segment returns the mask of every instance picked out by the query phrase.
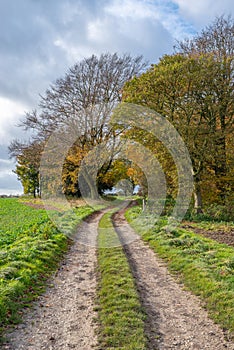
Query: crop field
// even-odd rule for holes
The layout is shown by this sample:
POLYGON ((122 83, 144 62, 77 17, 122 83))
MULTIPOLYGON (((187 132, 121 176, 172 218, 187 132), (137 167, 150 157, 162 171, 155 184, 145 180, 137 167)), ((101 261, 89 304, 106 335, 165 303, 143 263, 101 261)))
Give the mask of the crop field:
MULTIPOLYGON (((69 239, 58 230, 50 220, 45 209, 38 209, 20 202, 18 199, 7 198, 5 199, 0 199, 0 216, 1 220, 0 233, 0 331, 7 323, 17 323, 20 319, 21 309, 29 304, 37 295, 41 293, 45 284, 45 280, 56 267, 63 254, 68 248, 69 239)), ((74 226, 85 216, 89 214, 92 210, 88 207, 81 207, 74 226)))

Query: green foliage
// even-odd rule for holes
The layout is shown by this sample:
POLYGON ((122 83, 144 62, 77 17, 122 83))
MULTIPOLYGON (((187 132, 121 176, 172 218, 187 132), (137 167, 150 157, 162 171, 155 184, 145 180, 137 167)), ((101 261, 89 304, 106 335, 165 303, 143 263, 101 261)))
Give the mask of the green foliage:
POLYGON ((141 350, 146 349, 146 340, 144 334, 144 320, 145 316, 141 307, 132 275, 128 263, 127 259, 120 244, 118 237, 112 225, 109 213, 104 215, 100 222, 98 242, 100 247, 113 243, 120 246, 107 248, 99 248, 98 253, 99 274, 98 293, 98 309, 100 325, 99 339, 100 345, 100 349, 106 349, 141 350))
POLYGON ((142 237, 160 257, 164 258, 167 262, 169 269, 178 276, 179 279, 194 293, 200 296, 204 303, 211 317, 223 327, 228 330, 234 333, 234 249, 224 244, 221 244, 185 229, 178 228, 172 232, 168 232, 163 228, 167 223, 167 218, 161 218, 152 230, 148 231, 136 221, 131 221, 139 214, 140 208, 130 208, 126 214, 127 220, 134 225, 134 229, 140 233, 142 237))
POLYGON ((79 224, 82 219, 90 214, 94 211, 94 209, 88 206, 83 206, 85 207, 80 207, 71 209, 68 211, 60 212, 56 212, 56 216, 53 217, 58 225, 60 230, 64 233, 69 237, 72 238, 72 236, 75 232, 78 224, 79 224))
POLYGON ((188 211, 185 217, 186 220, 191 220, 199 222, 200 221, 208 221, 213 222, 211 221, 220 222, 234 222, 234 204, 232 203, 227 203, 227 205, 213 204, 212 204, 208 206, 203 209, 203 213, 199 214, 198 214, 191 209, 188 211))
POLYGON ((18 163, 14 172, 17 174, 18 178, 21 182, 24 189, 24 194, 33 194, 35 198, 37 193, 38 195, 39 193, 39 170, 34 165, 27 161, 18 159, 18 163))
POLYGON ((27 194, 32 195, 36 198, 36 195, 40 196, 40 177, 39 175, 40 159, 43 149, 43 145, 41 142, 33 141, 28 144, 22 143, 17 140, 11 142, 9 149, 9 153, 11 158, 16 158, 17 162, 16 170, 14 172, 17 174, 18 178, 21 182, 24 189, 24 193, 27 194))
POLYGON ((99 170, 97 178, 97 184, 99 192, 99 193, 103 193, 106 190, 116 186, 119 182, 120 181, 124 179, 128 179, 129 181, 133 182, 131 178, 130 178, 128 174, 128 170, 131 166, 131 161, 123 159, 117 159, 113 161, 111 165, 107 164, 106 164, 99 170))

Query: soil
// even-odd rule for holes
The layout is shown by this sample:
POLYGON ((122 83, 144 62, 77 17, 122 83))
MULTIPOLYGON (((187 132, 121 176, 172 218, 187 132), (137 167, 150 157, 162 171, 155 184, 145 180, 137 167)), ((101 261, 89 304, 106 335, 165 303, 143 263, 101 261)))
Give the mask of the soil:
POLYGON ((191 223, 185 223, 180 227, 191 230, 206 237, 231 246, 234 246, 234 229, 232 228, 231 228, 227 230, 207 230, 193 226, 191 223))
POLYGON ((58 211, 59 209, 54 206, 48 205, 47 205, 45 209, 45 206, 43 204, 30 202, 24 202, 22 203, 33 208, 38 209, 54 210, 58 211))
MULTIPOLYGON (((56 202, 55 201, 55 205, 53 205, 45 203, 44 204, 42 200, 39 201, 41 202, 37 202, 38 199, 34 201, 28 201, 26 200, 21 202, 24 204, 28 206, 32 207, 36 209, 41 209, 61 211, 63 210, 61 209, 56 206, 56 202)), ((68 203, 70 204, 71 208, 73 207, 77 208, 85 205, 85 204, 84 200, 80 199, 72 199, 74 200, 69 200, 68 203)))
MULTIPOLYGON (((79 229, 76 240, 59 269, 52 278, 45 294, 41 296, 31 309, 25 310, 22 323, 7 333, 7 341, 2 347, 3 349, 16 350, 63 350, 74 349, 89 350, 98 348, 96 333, 97 326, 96 319, 95 303, 97 283, 96 276, 97 259, 95 246, 92 246, 97 236, 98 223, 104 212, 100 212, 91 216, 79 229), (88 226, 91 236, 87 241, 87 245, 80 243, 79 237, 85 237, 88 226)), ((227 338, 227 334, 207 316, 207 312, 202 308, 200 300, 189 292, 170 275, 163 261, 145 244, 141 240, 136 238, 136 234, 125 221, 123 209, 114 216, 114 224, 122 242, 128 241, 130 237, 134 238, 131 244, 124 245, 124 249, 130 264, 141 302, 145 310, 147 317, 145 324, 145 331, 148 341, 148 350, 160 349, 194 350, 198 349, 221 350, 225 349, 234 350, 234 343, 227 338)))

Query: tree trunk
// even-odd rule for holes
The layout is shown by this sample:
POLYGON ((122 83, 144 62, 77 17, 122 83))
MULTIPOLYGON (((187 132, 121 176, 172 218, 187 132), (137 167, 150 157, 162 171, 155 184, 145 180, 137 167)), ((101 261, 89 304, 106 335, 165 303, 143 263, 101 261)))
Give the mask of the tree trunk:
POLYGON ((93 200, 98 200, 99 198, 98 192, 97 189, 96 184, 94 181, 92 176, 86 166, 85 165, 82 169, 82 174, 83 180, 78 184, 81 185, 82 185, 83 192, 82 190, 82 196, 85 197, 89 198, 93 200))
POLYGON ((194 209, 195 209, 197 214, 202 214, 203 212, 202 207, 203 209, 202 197, 201 190, 200 181, 195 179, 195 183, 194 196, 194 209))
POLYGON ((216 159, 215 170, 216 182, 217 190, 218 188, 220 198, 223 203, 225 202, 226 194, 226 183, 227 169, 226 148, 226 141, 225 136, 221 136, 216 142, 217 151, 216 152, 216 159))

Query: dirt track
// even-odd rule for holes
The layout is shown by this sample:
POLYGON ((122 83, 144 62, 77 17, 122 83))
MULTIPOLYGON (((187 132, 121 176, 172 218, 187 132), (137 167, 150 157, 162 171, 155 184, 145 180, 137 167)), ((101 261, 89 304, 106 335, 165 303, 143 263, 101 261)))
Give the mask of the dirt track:
MULTIPOLYGON (((44 295, 34 304, 34 308, 25 312, 23 323, 10 333, 8 335, 9 342, 3 346, 3 349, 16 350, 58 350, 79 349, 86 350, 93 349, 97 343, 94 319, 97 315, 94 309, 94 305, 96 293, 96 251, 95 247, 83 245, 77 241, 71 248, 66 258, 61 265, 59 270, 51 281, 52 287, 49 287, 44 295)), ((93 233, 89 240, 94 241, 97 236, 97 229, 99 221, 103 213, 96 215, 92 215, 87 222, 79 227, 79 235, 85 235, 87 228, 93 233)))
MULTIPOLYGON (((87 242, 90 246, 84 245, 77 242, 73 245, 51 282, 52 286, 48 288, 46 292, 35 304, 33 309, 28 309, 25 313, 23 323, 8 334, 8 342, 1 348, 12 350, 48 350, 52 349, 61 350, 75 349, 88 350, 97 348, 97 339, 95 333, 97 326, 93 319, 98 316, 94 310, 94 305, 96 293, 96 247, 91 247, 97 236, 97 229, 102 213, 90 217, 88 224, 91 234, 87 242)), ((183 289, 168 272, 164 263, 153 253, 151 249, 139 239, 135 239, 132 243, 124 247, 135 279, 141 302, 147 314, 147 319, 145 325, 145 332, 148 339, 148 350, 161 349, 194 350, 198 349, 221 350, 225 349, 234 350, 234 344, 226 340, 224 332, 208 318, 206 311, 201 307, 199 299, 183 289)), ((136 237, 136 235, 126 222, 123 215, 123 210, 115 215, 114 219, 116 230, 123 241, 127 236, 136 237)), ((79 228, 79 235, 86 237, 87 224, 79 228)))

